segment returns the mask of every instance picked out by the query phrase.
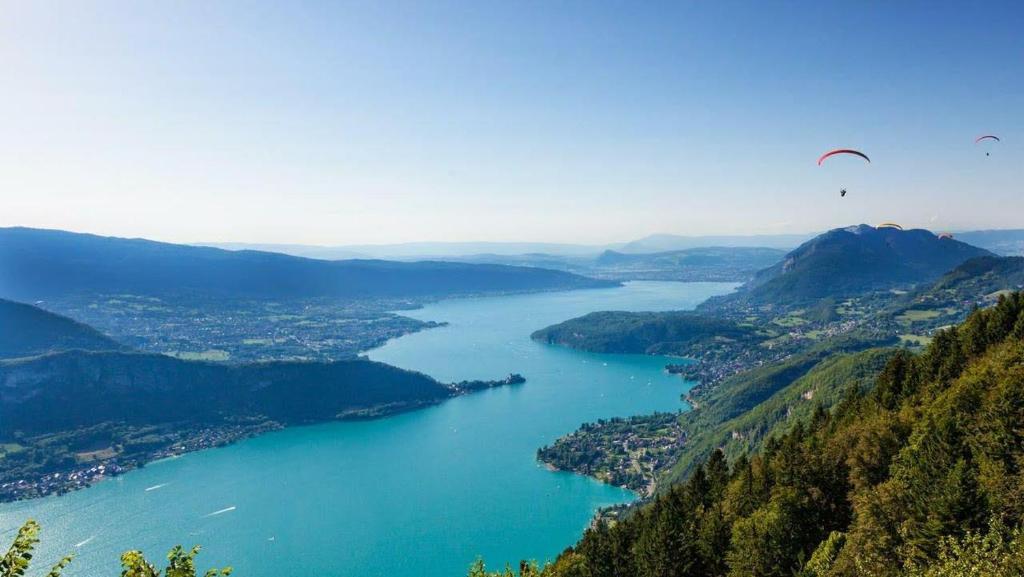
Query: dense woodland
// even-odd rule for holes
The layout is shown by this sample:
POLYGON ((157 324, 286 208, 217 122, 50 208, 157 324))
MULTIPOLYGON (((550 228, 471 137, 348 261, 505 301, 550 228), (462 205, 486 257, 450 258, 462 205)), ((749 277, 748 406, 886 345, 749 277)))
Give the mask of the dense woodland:
MULTIPOLYGON (((819 410, 785 434, 769 439, 758 453, 728 461, 722 452, 716 451, 683 482, 678 483, 631 516, 612 524, 601 522, 587 531, 581 541, 544 569, 525 564, 518 571, 525 575, 607 577, 741 576, 746 577, 934 577, 958 575, 1024 575, 1024 541, 1021 534, 1024 499, 1024 293, 1004 297, 991 309, 975 311, 962 325, 938 333, 922 354, 899 351, 888 360, 872 387, 850 386, 833 411, 819 410)), ((470 570, 472 576, 487 574, 482 562, 470 570)))

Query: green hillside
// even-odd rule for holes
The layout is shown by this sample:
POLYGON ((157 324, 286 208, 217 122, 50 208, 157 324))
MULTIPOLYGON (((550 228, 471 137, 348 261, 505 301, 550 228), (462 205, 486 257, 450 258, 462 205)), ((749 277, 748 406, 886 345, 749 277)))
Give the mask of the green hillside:
POLYGON ((91 350, 113 350, 122 349, 121 345, 92 328, 68 318, 41 309, 31 305, 0 299, 0 358, 12 358, 33 356, 49 352, 74 349, 91 350))
POLYGON ((339 361, 330 363, 302 362, 271 362, 235 366, 182 360, 162 355, 135 353, 73 351, 23 360, 0 362, 0 437, 9 438, 16 432, 29 435, 87 427, 112 421, 136 425, 182 422, 218 423, 228 417, 258 415, 286 424, 304 423, 393 408, 412 407, 450 397, 453 390, 425 375, 366 360, 339 361))
POLYGON ((286 426, 338 419, 370 418, 435 404, 456 395, 523 380, 515 376, 499 382, 469 382, 447 386, 423 374, 361 359, 327 363, 305 362, 274 362, 238 365, 185 361, 161 355, 139 353, 70 351, 25 359, 0 361, 0 500, 21 499, 80 488, 105 473, 95 468, 103 464, 109 474, 130 469, 158 457, 216 446, 286 426))
POLYGON ((536 340, 596 352, 665 354, 689 354, 695 346, 711 341, 728 342, 756 342, 761 339, 753 330, 728 320, 707 317, 688 312, 676 311, 664 313, 608 311, 587 314, 534 332, 531 337, 536 340))
POLYGON ((933 283, 919 288, 893 300, 884 312, 905 331, 920 334, 928 334, 938 328, 960 323, 974 308, 990 306, 996 302, 999 296, 1024 288, 1024 257, 1006 257, 986 256, 968 260, 944 275, 933 283))
MULTIPOLYGON (((813 363, 810 369, 746 411, 717 424, 697 412, 683 415, 681 419, 689 435, 676 463, 661 477, 662 484, 667 486, 687 478, 695 467, 707 459, 713 451, 721 449, 730 460, 760 449, 766 439, 786 433, 799 423, 808 422, 816 410, 828 410, 839 402, 851 387, 861 390, 869 388, 886 363, 896 353, 894 349, 875 349, 853 353, 832 355, 813 363)), ((753 384, 786 371, 769 371, 759 377, 751 374, 737 380, 756 390, 761 388, 753 384)), ((789 366, 806 366, 801 362, 789 366)))

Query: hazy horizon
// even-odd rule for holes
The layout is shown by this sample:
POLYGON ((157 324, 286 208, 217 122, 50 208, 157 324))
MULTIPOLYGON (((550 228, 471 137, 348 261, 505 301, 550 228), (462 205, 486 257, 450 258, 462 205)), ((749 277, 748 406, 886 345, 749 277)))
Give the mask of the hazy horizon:
POLYGON ((0 141, 0 226, 25 226, 186 243, 252 243, 333 246, 419 242, 533 242, 599 245, 626 242, 654 234, 705 235, 805 234, 853 224, 889 221, 937 231, 1018 228, 1024 204, 1019 188, 1024 80, 1019 73, 1024 9, 1012 2, 988 3, 983 11, 950 4, 850 5, 723 3, 625 5, 466 3, 195 3, 131 5, 104 2, 7 4, 0 20, 0 73, 12 81, 0 96, 7 117, 0 141), (817 155, 836 146, 862 149, 873 162, 839 158, 817 167, 817 155), (975 145, 974 137, 999 133, 1002 143, 975 145))

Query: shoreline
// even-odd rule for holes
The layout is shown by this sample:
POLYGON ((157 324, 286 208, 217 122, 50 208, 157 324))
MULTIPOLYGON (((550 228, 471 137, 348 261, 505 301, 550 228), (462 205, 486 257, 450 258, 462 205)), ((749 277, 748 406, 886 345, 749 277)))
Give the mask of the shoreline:
MULTIPOLYGON (((22 479, 0 485, 0 505, 62 495, 89 487, 157 462, 175 459, 187 454, 223 447, 266 434, 291 428, 317 425, 334 422, 364 421, 382 419, 436 406, 453 399, 489 389, 525 383, 527 379, 514 373, 503 379, 488 381, 465 381, 445 384, 451 394, 432 401, 405 402, 350 409, 340 413, 333 419, 296 423, 288 425, 258 416, 222 423, 189 428, 179 437, 151 451, 128 456, 122 459, 115 456, 49 472, 32 479, 22 479)), ((164 426, 174 427, 173 423, 164 426)))

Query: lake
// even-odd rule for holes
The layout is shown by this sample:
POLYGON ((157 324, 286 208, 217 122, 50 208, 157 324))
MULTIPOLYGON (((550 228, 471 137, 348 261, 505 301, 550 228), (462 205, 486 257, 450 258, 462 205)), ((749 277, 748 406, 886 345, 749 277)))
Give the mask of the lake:
POLYGON ((522 373, 528 382, 460 397, 430 408, 374 421, 329 423, 280 431, 233 445, 149 464, 145 468, 67 495, 0 506, 0 527, 5 546, 24 519, 36 518, 43 527, 36 572, 65 552, 77 554, 65 576, 119 575, 118 556, 126 548, 139 548, 159 562, 172 545, 202 543, 201 568, 230 563, 244 577, 371 576, 461 577, 473 559, 482 555, 493 568, 524 558, 550 559, 577 539, 598 507, 633 500, 634 494, 575 474, 550 471, 535 461, 536 449, 575 429, 585 420, 684 409, 681 397, 689 384, 664 372, 665 357, 594 354, 534 343, 528 334, 547 325, 596 310, 662 310, 691 308, 708 297, 733 290, 732 283, 633 282, 619 288, 447 300, 401 314, 450 324, 403 337, 367 353, 369 358, 425 373, 443 381, 501 378, 512 372, 522 373))

